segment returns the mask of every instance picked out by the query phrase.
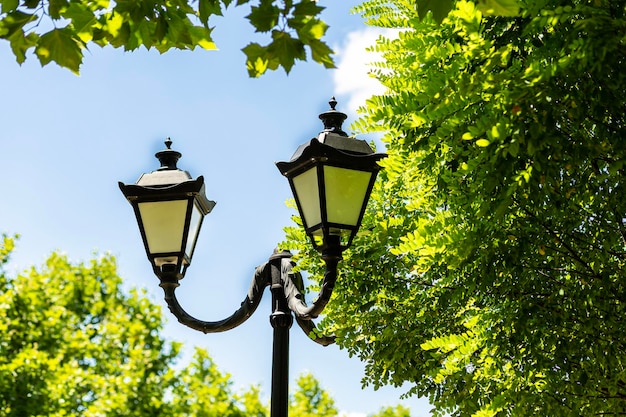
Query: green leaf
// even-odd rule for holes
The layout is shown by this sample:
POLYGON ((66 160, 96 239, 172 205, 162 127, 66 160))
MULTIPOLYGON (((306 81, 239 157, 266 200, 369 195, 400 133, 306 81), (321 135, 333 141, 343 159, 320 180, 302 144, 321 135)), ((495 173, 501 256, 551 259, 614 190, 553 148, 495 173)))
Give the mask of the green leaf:
POLYGON ((63 13, 63 17, 72 21, 71 25, 82 42, 86 43, 93 39, 93 30, 97 20, 95 15, 91 9, 86 5, 76 2, 71 2, 68 8, 63 13))
POLYGON ((53 61, 62 67, 70 69, 74 73, 78 74, 80 66, 82 62, 82 43, 76 38, 74 33, 64 28, 60 29, 55 29, 42 35, 36 48, 35 53, 38 57, 43 67, 53 61))
POLYGON ((170 13, 168 16, 168 29, 166 38, 169 42, 162 43, 158 48, 162 53, 172 47, 176 47, 183 49, 192 44, 191 35, 189 31, 190 23, 187 18, 176 13, 170 13))
POLYGON ((197 45, 206 50, 216 50, 218 49, 216 45, 213 41, 211 36, 212 30, 205 27, 195 26, 188 29, 191 37, 191 45, 197 45))
POLYGON ((420 19, 422 19, 426 16, 429 11, 432 12, 433 17, 437 22, 441 22, 449 13, 453 8, 454 4, 454 0, 417 0, 417 12, 420 19))
POLYGON ((61 17, 61 13, 63 9, 65 9, 68 5, 68 1, 66 0, 49 0, 48 6, 48 10, 50 17, 54 19, 58 19, 61 17))
POLYGON ((331 55, 335 52, 325 43, 321 41, 317 40, 312 40, 307 43, 311 50, 313 60, 321 64, 326 68, 335 68, 335 64, 333 59, 331 55))
POLYGON ((163 14, 161 14, 158 19, 156 23, 156 27, 154 35, 157 42, 162 42, 167 34, 169 29, 169 24, 167 20, 163 14))
POLYGON ((300 18, 303 17, 316 16, 320 14, 326 7, 319 6, 316 1, 312 0, 303 0, 295 5, 292 12, 293 16, 300 18))
POLYGON ((38 19, 35 14, 31 14, 25 13, 17 10, 10 13, 2 19, 0 21, 0 37, 5 38, 11 37, 14 33, 19 31, 23 33, 23 26, 38 19))
POLYGON ((38 35, 32 32, 25 36, 22 31, 16 31, 9 38, 11 48, 15 56, 18 63, 21 64, 26 61, 26 53, 29 49, 34 47, 37 43, 39 39, 38 35))
POLYGON ((295 63, 295 60, 306 60, 306 54, 303 43, 298 39, 294 38, 286 32, 275 30, 272 34, 273 41, 269 44, 267 49, 270 55, 275 57, 288 74, 295 63))
POLYGON ((257 43, 251 43, 242 49, 247 58, 246 63, 248 73, 250 77, 258 77, 267 71, 269 67, 269 61, 268 57, 267 48, 262 46, 257 43))
POLYGON ((251 6, 251 13, 246 17, 255 28, 257 32, 268 32, 274 28, 277 25, 280 13, 280 9, 272 4, 270 1, 261 1, 260 6, 251 6))
POLYGON ((31 9, 35 9, 39 7, 41 2, 41 0, 24 0, 23 5, 24 6, 27 8, 31 9))
POLYGON ((0 12, 3 13, 9 13, 17 9, 17 8, 19 4, 19 0, 1 0, 0 3, 0 12))
POLYGON ((320 20, 316 19, 308 19, 303 25, 298 25, 294 19, 290 19, 289 22, 290 27, 298 28, 297 29, 298 38, 303 42, 307 44, 309 40, 317 40, 322 38, 328 29, 328 25, 324 22, 320 20))
POLYGON ((519 16, 520 12, 520 8, 516 0, 478 0, 476 6, 483 14, 488 15, 505 16, 512 17, 519 16))
POLYGON ((209 20, 210 16, 214 15, 221 16, 222 14, 221 6, 219 0, 199 0, 198 13, 200 20, 203 24, 207 25, 209 20))

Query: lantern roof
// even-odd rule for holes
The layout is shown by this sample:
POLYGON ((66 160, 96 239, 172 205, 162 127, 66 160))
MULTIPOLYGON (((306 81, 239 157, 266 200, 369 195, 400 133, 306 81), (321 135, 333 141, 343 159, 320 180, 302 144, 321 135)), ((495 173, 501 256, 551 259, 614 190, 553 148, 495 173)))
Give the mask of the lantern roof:
POLYGON ((135 185, 147 187, 166 187, 179 184, 186 181, 193 180, 189 172, 182 170, 177 167, 177 163, 183 154, 179 152, 171 149, 172 140, 169 138, 165 141, 166 149, 160 151, 155 154, 161 165, 158 169, 149 173, 143 173, 135 185))
MULTIPOLYGON (((337 101, 333 96, 329 102, 330 110, 320 114, 319 117, 322 121, 324 125, 324 130, 320 132, 317 138, 319 142, 327 145, 339 150, 357 154, 369 154, 374 152, 366 141, 357 139, 349 136, 342 128, 343 123, 348 116, 344 113, 336 110, 337 101)), ((297 159, 301 147, 308 144, 303 144, 296 152, 291 160, 297 159)))
POLYGON ((385 154, 376 154, 366 141, 349 136, 341 127, 348 115, 335 109, 337 102, 333 96, 329 102, 331 109, 319 115, 324 125, 324 129, 320 132, 318 136, 299 146, 289 161, 275 163, 283 175, 287 175, 304 168, 320 158, 329 159, 338 159, 348 164, 352 161, 359 165, 368 164, 375 170, 379 169, 376 161, 385 157, 385 154))
POLYGON ((204 214, 208 213, 212 210, 216 203, 208 199, 205 194, 205 187, 203 175, 194 180, 188 171, 182 170, 177 167, 177 162, 183 155, 179 152, 171 149, 172 140, 169 138, 165 141, 166 149, 156 153, 155 156, 160 162, 161 166, 156 170, 149 173, 142 174, 135 184, 127 184, 119 183, 120 188, 129 201, 139 198, 153 198, 166 199, 172 196, 194 194, 196 195, 196 200, 204 214))

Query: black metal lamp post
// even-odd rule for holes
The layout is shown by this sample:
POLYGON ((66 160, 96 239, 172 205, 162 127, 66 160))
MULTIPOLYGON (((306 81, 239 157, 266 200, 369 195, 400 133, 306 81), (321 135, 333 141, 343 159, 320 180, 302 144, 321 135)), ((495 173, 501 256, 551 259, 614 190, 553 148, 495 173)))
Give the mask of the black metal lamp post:
MULTIPOLYGON (((348 137, 341 127, 346 115, 335 110, 336 100, 330 100, 331 109, 319 116, 325 126, 319 136, 300 146, 290 161, 277 163, 278 168, 289 181, 307 234, 325 262, 326 270, 318 297, 310 306, 304 302, 304 288, 300 274, 292 272, 291 253, 274 251, 267 262, 256 269, 248 294, 238 309, 229 317, 219 321, 202 321, 191 316, 183 309, 176 298, 175 291, 190 264, 204 216, 212 210, 216 203, 206 198, 203 176, 193 179, 188 172, 179 169, 176 165, 182 154, 171 149, 171 140, 166 141, 167 149, 155 154, 162 165, 159 169, 141 176, 135 185, 119 184, 121 190, 134 209, 147 255, 165 293, 165 299, 170 310, 182 324, 205 333, 223 332, 238 326, 254 313, 267 286, 271 289, 273 311, 269 319, 274 330, 273 348, 271 403, 271 417, 286 417, 288 413, 288 365, 289 331, 294 319, 307 335, 315 334, 312 320, 320 314, 330 299, 337 276, 337 267, 343 251, 349 247, 359 228, 379 167, 377 163, 386 154, 375 154, 366 142, 348 137)), ((325 346, 334 342, 333 337, 315 336, 313 340, 325 346)))

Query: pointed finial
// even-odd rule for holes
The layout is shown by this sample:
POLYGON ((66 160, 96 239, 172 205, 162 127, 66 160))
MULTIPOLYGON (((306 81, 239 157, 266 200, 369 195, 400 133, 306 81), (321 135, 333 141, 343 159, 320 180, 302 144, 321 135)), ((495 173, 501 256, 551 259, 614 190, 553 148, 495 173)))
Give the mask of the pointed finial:
POLYGON ((329 102, 329 104, 331 108, 331 110, 335 110, 335 108, 337 104, 337 102, 334 96, 332 96, 329 102))
POLYGON ((176 165, 178 160, 182 155, 180 152, 171 149, 172 141, 169 136, 165 141, 166 149, 156 153, 155 155, 160 162, 162 166, 158 170, 171 170, 178 169, 176 165))
POLYGON ((331 108, 326 112, 320 114, 319 117, 322 121, 324 125, 324 132, 332 132, 337 134, 341 136, 348 136, 347 133, 342 130, 342 124, 348 116, 344 113, 340 112, 335 109, 337 102, 334 96, 332 96, 329 102, 331 108))

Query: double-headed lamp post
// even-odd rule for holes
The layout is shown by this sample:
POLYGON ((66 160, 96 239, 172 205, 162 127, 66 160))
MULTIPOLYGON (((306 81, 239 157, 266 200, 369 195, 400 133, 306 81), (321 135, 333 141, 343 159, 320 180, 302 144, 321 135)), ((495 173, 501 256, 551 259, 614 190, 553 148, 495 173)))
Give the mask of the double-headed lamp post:
POLYGON ((335 110, 336 102, 333 97, 330 102, 330 110, 319 115, 325 129, 316 137, 298 148, 290 161, 276 164, 281 173, 289 180, 306 233, 326 264, 326 270, 318 297, 308 306, 304 301, 304 290, 301 275, 292 271, 291 253, 274 251, 267 262, 257 268, 247 295, 239 308, 229 317, 219 321, 203 321, 190 316, 179 304, 175 292, 190 265, 199 232, 205 215, 211 212, 216 203, 206 197, 203 176, 193 180, 189 173, 176 167, 182 154, 171 149, 171 140, 166 141, 166 149, 155 154, 162 167, 140 177, 136 184, 118 184, 134 210, 148 258, 164 292, 169 309, 182 324, 205 333, 223 332, 242 324, 256 310, 265 288, 269 286, 272 294, 272 312, 269 318, 273 329, 272 384, 271 395, 271 417, 286 417, 288 413, 288 362, 289 332, 294 316, 298 324, 306 334, 322 345, 333 343, 333 337, 315 336, 313 319, 320 314, 330 299, 337 276, 337 266, 344 250, 348 248, 357 232, 380 166, 378 162, 386 154, 375 153, 365 141, 349 137, 342 129, 345 114, 335 110))

